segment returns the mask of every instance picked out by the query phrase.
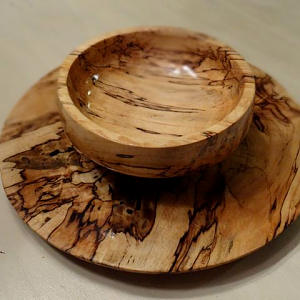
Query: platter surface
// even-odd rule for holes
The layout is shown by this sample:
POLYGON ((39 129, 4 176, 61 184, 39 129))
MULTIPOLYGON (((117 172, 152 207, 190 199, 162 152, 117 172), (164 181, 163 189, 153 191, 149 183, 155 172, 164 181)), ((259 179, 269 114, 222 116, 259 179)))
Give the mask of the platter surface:
MULTIPOLYGON (((119 174, 99 166, 75 150, 64 132, 58 111, 56 89, 57 68, 38 81, 21 99, 8 116, 2 132, 0 149, 2 182, 8 199, 24 222, 34 231, 53 246, 76 257, 92 263, 127 271, 146 273, 184 272, 214 267, 240 258, 262 247, 277 236, 298 217, 300 210, 300 175, 298 171, 300 142, 300 109, 281 86, 267 74, 252 66, 255 75, 256 89, 255 106, 252 124, 245 139, 234 153, 223 162, 185 177, 162 179, 148 179, 119 174)), ((217 142, 212 136, 211 145, 217 142)))

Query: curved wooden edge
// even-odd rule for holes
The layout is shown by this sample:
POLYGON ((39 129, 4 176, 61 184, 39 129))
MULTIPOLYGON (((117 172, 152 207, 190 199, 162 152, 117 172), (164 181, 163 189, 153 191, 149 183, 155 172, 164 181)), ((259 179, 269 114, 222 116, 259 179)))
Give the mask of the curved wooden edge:
MULTIPOLYGON (((207 128, 206 132, 213 132, 217 134, 221 133, 227 129, 229 124, 233 124, 249 114, 249 110, 253 105, 253 100, 255 93, 255 81, 250 66, 241 55, 236 52, 231 48, 221 42, 210 37, 204 34, 186 29, 174 27, 165 27, 134 27, 122 30, 118 30, 102 35, 87 42, 79 46, 73 51, 69 55, 62 64, 59 69, 58 78, 58 99, 60 107, 64 114, 64 118, 68 117, 74 124, 78 124, 82 131, 93 132, 97 138, 103 141, 113 142, 121 147, 129 146, 123 141, 118 139, 118 135, 104 128, 100 128, 79 111, 75 105, 69 94, 67 83, 70 69, 72 65, 81 54, 88 49, 101 41, 121 34, 125 34, 137 32, 141 32, 165 30, 172 32, 186 33, 188 36, 192 35, 199 36, 211 43, 215 44, 227 52, 228 61, 234 62, 237 68, 241 69, 243 73, 241 80, 244 83, 240 101, 236 108, 231 111, 224 119, 211 127, 207 128)), ((207 137, 201 133, 192 134, 186 138, 182 137, 176 139, 177 143, 175 147, 168 145, 162 146, 159 148, 175 148, 189 144, 205 141, 207 137)), ((129 149, 140 148, 139 146, 131 145, 129 149)), ((146 147, 151 148, 151 144, 146 147)))
POLYGON ((124 174, 149 178, 164 178, 181 176, 194 171, 203 166, 215 164, 222 160, 236 149, 248 130, 250 125, 253 107, 253 100, 255 92, 255 85, 253 75, 249 65, 242 57, 230 48, 219 42, 203 35, 188 30, 159 27, 140 27, 109 33, 80 46, 68 56, 60 68, 58 78, 58 92, 60 111, 67 135, 75 146, 83 153, 97 163, 107 168, 124 174), (137 144, 133 141, 123 137, 118 133, 99 126, 82 113, 71 99, 67 84, 70 68, 77 59, 82 57, 83 52, 101 41, 117 35, 137 32, 156 31, 165 30, 174 33, 178 31, 187 35, 201 38, 219 46, 221 50, 226 52, 226 59, 229 63, 229 69, 240 69, 243 75, 239 80, 242 84, 239 103, 226 117, 214 125, 209 127, 204 131, 170 139, 158 147, 155 143, 137 144))

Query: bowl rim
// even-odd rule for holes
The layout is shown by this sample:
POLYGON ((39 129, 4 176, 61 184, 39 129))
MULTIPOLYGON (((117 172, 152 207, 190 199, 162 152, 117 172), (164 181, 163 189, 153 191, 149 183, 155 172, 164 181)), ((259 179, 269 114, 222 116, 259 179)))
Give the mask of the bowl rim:
POLYGON ((151 148, 155 149, 166 148, 173 148, 185 146, 198 143, 207 140, 211 134, 216 135, 220 134, 228 130, 253 108, 254 104, 255 88, 255 81, 253 73, 247 61, 238 53, 234 49, 218 40, 206 34, 188 29, 178 27, 158 26, 141 26, 112 31, 101 35, 79 45, 68 55, 59 68, 57 83, 58 83, 57 92, 60 109, 65 111, 72 120, 84 129, 88 131, 92 131, 94 135, 119 145, 134 148, 151 148), (221 47, 235 53, 227 54, 228 60, 235 60, 243 73, 242 80, 244 81, 241 96, 237 104, 229 114, 219 121, 203 130, 174 139, 175 143, 157 146, 156 144, 144 146, 142 143, 129 144, 128 142, 123 142, 116 138, 112 138, 112 135, 119 137, 123 135, 101 127, 83 114, 74 103, 69 93, 67 82, 70 70, 73 64, 80 55, 91 47, 105 39, 111 38, 118 35, 127 34, 136 32, 159 31, 172 32, 181 32, 187 34, 197 35, 200 38, 206 39, 209 42, 217 44, 221 47))

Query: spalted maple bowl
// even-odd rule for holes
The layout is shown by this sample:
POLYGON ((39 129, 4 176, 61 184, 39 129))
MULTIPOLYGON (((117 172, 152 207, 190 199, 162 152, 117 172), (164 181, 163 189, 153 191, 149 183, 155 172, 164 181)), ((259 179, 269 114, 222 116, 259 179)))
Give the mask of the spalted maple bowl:
POLYGON ((205 35, 177 28, 156 28, 137 28, 115 32, 100 37, 79 47, 69 55, 60 68, 58 92, 60 109, 66 132, 73 144, 83 153, 98 164, 121 173, 143 177, 167 177, 180 176, 197 169, 204 165, 212 165, 222 160, 236 149, 247 132, 251 121, 255 88, 254 78, 247 62, 231 48, 205 35))

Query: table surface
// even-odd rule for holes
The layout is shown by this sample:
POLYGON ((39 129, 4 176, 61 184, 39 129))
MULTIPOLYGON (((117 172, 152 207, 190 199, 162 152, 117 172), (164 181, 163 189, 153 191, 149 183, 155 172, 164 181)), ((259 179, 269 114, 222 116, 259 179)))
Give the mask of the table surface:
MULTIPOLYGON (((211 0, 178 0, 130 0, 125 1, 119 0, 55 0, 49 1, 27 0, 2 0, 0 4, 1 17, 0 22, 1 45, 0 50, 0 88, 2 95, 0 102, 0 121, 2 126, 7 114, 22 95, 41 76, 61 63, 65 57, 74 47, 82 42, 105 32, 126 27, 145 25, 164 25, 184 27, 207 33, 229 44, 244 56, 248 61, 264 70, 281 82, 296 100, 300 101, 299 79, 300 75, 300 0, 211 0)), ((0 203, 0 299, 53 299, 201 299, 299 299, 300 257, 300 220, 296 221, 291 227, 278 238, 259 251, 239 261, 214 269, 182 275, 144 275, 130 274, 99 267, 77 260, 55 249, 47 244, 27 227, 16 214, 1 188, 0 203)))

